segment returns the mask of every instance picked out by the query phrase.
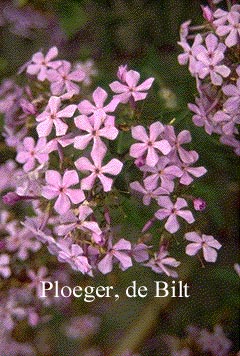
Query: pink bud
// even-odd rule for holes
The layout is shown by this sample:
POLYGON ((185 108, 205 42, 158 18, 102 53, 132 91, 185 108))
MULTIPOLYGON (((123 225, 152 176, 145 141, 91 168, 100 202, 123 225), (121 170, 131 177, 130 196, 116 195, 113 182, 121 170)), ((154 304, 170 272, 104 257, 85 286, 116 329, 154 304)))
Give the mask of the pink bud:
POLYGON ((122 65, 118 67, 117 76, 120 81, 124 83, 125 83, 126 76, 127 70, 128 69, 127 65, 122 65))
POLYGON ((144 233, 149 230, 152 226, 154 222, 156 219, 155 218, 151 218, 153 219, 148 220, 146 224, 144 226, 142 230, 142 233, 144 233))
POLYGON ((197 198, 193 200, 194 209, 197 211, 201 211, 205 210, 206 206, 206 202, 201 198, 197 198))
POLYGON ((14 192, 9 192, 3 196, 2 199, 4 204, 9 205, 13 205, 17 203, 18 201, 23 200, 20 198, 23 198, 14 192))
POLYGON ((201 6, 203 12, 203 16, 208 22, 212 22, 214 19, 212 10, 207 6, 201 6))
POLYGON ((135 165, 139 168, 142 167, 145 163, 145 159, 143 157, 139 157, 134 161, 135 165))

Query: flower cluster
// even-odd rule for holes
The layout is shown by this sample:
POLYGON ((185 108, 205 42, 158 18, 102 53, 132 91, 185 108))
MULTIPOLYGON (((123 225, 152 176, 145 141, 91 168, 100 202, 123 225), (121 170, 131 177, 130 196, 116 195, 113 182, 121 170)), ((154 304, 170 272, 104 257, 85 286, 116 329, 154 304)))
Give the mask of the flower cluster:
POLYGON ((179 45, 183 48, 184 52, 178 56, 179 64, 184 65, 188 64, 189 72, 196 78, 197 88, 199 95, 196 99, 195 104, 189 104, 188 107, 194 114, 193 121, 196 126, 204 127, 205 131, 210 135, 214 133, 220 135, 220 142, 232 147, 237 155, 240 155, 240 146, 238 138, 238 125, 240 122, 240 59, 239 51, 240 37, 240 30, 239 26, 240 18, 240 5, 235 4, 227 11, 215 7, 215 5, 211 8, 207 6, 202 7, 205 24, 201 26, 190 26, 190 21, 184 23, 181 28, 179 45), (199 32, 192 34, 195 30, 199 32))

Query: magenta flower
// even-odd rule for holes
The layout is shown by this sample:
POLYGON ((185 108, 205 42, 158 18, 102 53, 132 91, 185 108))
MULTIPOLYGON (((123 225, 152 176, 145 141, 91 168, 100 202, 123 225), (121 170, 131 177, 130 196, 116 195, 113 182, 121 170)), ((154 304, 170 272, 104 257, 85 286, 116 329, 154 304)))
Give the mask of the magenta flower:
POLYGON ((83 255, 83 250, 80 246, 76 244, 72 244, 72 245, 68 247, 62 245, 62 249, 58 252, 58 260, 61 262, 66 262, 70 264, 73 269, 81 272, 84 274, 88 274, 92 276, 92 268, 88 261, 87 257, 83 255))
POLYGON ((59 172, 52 170, 47 170, 45 177, 47 185, 43 187, 42 192, 42 196, 49 200, 55 199, 57 196, 57 199, 54 205, 54 209, 60 214, 65 214, 71 207, 71 202, 74 204, 78 204, 84 200, 85 196, 81 189, 71 189, 70 187, 79 183, 79 178, 77 172, 74 170, 65 171, 63 178, 61 176, 59 172))
POLYGON ((174 278, 178 278, 178 276, 177 272, 172 269, 171 267, 177 268, 180 264, 181 263, 174 258, 170 257, 168 257, 169 253, 164 249, 160 248, 160 250, 149 262, 145 264, 145 266, 150 267, 154 272, 159 273, 164 273, 168 276, 170 276, 174 278))
POLYGON ((46 145, 46 138, 43 137, 39 138, 36 145, 34 139, 31 137, 25 137, 23 141, 23 145, 18 147, 18 152, 16 157, 16 161, 20 163, 24 163, 23 168, 25 172, 31 171, 35 166, 36 159, 40 164, 42 164, 48 161, 48 154, 42 152, 46 145))
POLYGON ((11 270, 9 266, 10 260, 10 259, 9 255, 5 254, 1 254, 0 257, 0 275, 4 278, 9 278, 11 274, 11 270))
POLYGON ((37 126, 37 132, 40 137, 44 137, 48 136, 51 132, 54 124, 56 131, 56 135, 59 136, 65 135, 68 128, 68 125, 61 120, 63 118, 68 118, 72 117, 77 107, 76 105, 67 105, 64 109, 59 111, 61 104, 61 99, 53 95, 49 100, 48 104, 44 112, 43 112, 35 118, 39 123, 37 126))
POLYGON ((181 217, 185 220, 190 224, 194 222, 195 220, 190 210, 183 210, 183 208, 188 206, 188 205, 185 199, 181 198, 177 198, 177 200, 175 204, 173 204, 169 197, 165 196, 163 196, 158 198, 158 203, 162 208, 158 210, 155 214, 155 217, 160 220, 162 220, 166 218, 168 218, 165 224, 165 229, 171 233, 174 233, 179 230, 180 226, 177 219, 177 216, 181 217))
POLYGON ((216 262, 217 256, 217 251, 215 251, 220 249, 222 245, 216 240, 215 240, 213 236, 205 235, 204 234, 201 236, 195 232, 190 232, 185 234, 186 241, 187 240, 193 242, 189 244, 188 244, 186 248, 186 254, 191 256, 196 255, 202 248, 204 259, 208 262, 216 262))
POLYGON ((156 182, 151 184, 146 181, 146 178, 143 182, 144 186, 143 186, 137 181, 130 183, 130 185, 131 189, 132 189, 143 194, 143 203, 144 205, 148 205, 150 204, 152 199, 159 199, 157 198, 161 195, 168 195, 169 193, 169 191, 161 187, 157 187, 157 186, 156 182))
POLYGON ((101 236, 102 232, 97 222, 95 221, 87 221, 87 218, 93 214, 93 210, 88 206, 82 205, 78 208, 78 216, 76 216, 70 211, 65 215, 62 217, 61 221, 63 224, 56 227, 56 233, 60 236, 65 236, 75 229, 79 229, 85 232, 91 233, 94 237, 95 243, 97 238, 96 235, 101 236))
POLYGON ((159 122, 154 122, 156 123, 151 124, 149 128, 149 136, 148 136, 144 127, 140 125, 136 126, 132 128, 132 134, 133 138, 142 142, 143 143, 139 143, 133 144, 130 148, 130 156, 135 158, 139 158, 146 154, 146 164, 151 167, 155 166, 157 164, 159 157, 158 150, 165 155, 171 151, 171 147, 168 141, 164 139, 160 139, 159 137, 164 130, 164 126, 159 122))
POLYGON ((54 69, 58 68, 61 64, 61 61, 53 61, 51 60, 58 56, 58 51, 57 47, 52 47, 52 49, 51 47, 44 58, 44 56, 42 52, 38 52, 33 55, 30 64, 28 64, 27 69, 27 73, 33 75, 37 75, 38 80, 40 81, 44 81, 47 77, 47 70, 50 68, 54 69))
POLYGON ((222 85, 223 80, 222 77, 227 78, 231 71, 226 65, 220 64, 224 58, 224 52, 226 48, 224 44, 218 43, 218 39, 214 34, 210 34, 205 38, 206 48, 200 44, 198 47, 198 53, 196 56, 200 63, 198 72, 201 79, 204 79, 208 75, 210 75, 211 80, 214 85, 222 85))
POLYGON ((98 270, 104 274, 111 272, 113 267, 114 259, 119 261, 120 263, 120 267, 123 271, 127 269, 132 266, 132 261, 130 255, 129 257, 129 253, 131 250, 131 243, 128 241, 124 239, 120 239, 114 246, 111 246, 111 241, 109 242, 109 246, 108 251, 105 257, 98 263, 98 270))
POLYGON ((105 144, 102 142, 100 137, 104 137, 110 140, 115 140, 118 134, 118 130, 113 126, 104 126, 101 128, 102 124, 102 120, 100 116, 94 115, 91 121, 86 115, 80 115, 75 118, 74 121, 77 128, 83 131, 87 131, 87 134, 83 135, 76 136, 74 139, 74 147, 78 149, 85 149, 92 139, 93 141, 93 149, 95 149, 95 145, 99 145, 103 147, 101 148, 105 148, 105 144))
POLYGON ((51 91, 53 95, 60 95, 64 93, 65 92, 70 92, 74 94, 79 94, 80 90, 79 86, 73 82, 80 82, 84 80, 85 74, 81 69, 76 69, 78 70, 71 71, 71 64, 67 61, 63 60, 60 67, 57 68, 57 70, 49 70, 47 74, 47 78, 51 83, 51 91))
POLYGON ((143 100, 145 99, 147 95, 146 91, 150 89, 154 80, 154 78, 150 78, 146 80, 141 84, 137 85, 139 81, 140 77, 139 73, 133 70, 130 70, 121 77, 124 79, 124 84, 121 83, 117 81, 114 82, 109 85, 113 92, 117 93, 118 94, 113 96, 116 98, 122 103, 127 103, 130 99, 131 98, 135 101, 143 100))
POLYGON ((230 13, 229 11, 227 18, 228 24, 218 26, 216 31, 217 35, 221 36, 227 36, 225 40, 225 45, 226 43, 227 47, 232 47, 240 43, 240 25, 239 27, 240 20, 240 13, 236 11, 231 11, 230 13))
POLYGON ((187 151, 181 146, 184 144, 191 142, 192 138, 190 133, 188 130, 184 130, 180 132, 177 136, 175 134, 174 127, 170 125, 167 125, 166 127, 165 125, 163 137, 167 139, 169 142, 172 148, 172 150, 170 154, 172 161, 177 160, 178 155, 181 160, 182 161, 186 163, 191 163, 195 161, 198 157, 198 155, 196 151, 187 151))
POLYGON ((89 176, 81 180, 81 188, 84 190, 91 190, 97 177, 103 185, 103 190, 106 192, 111 190, 112 186, 113 180, 105 175, 106 173, 112 175, 118 175, 122 169, 123 163, 117 159, 113 159, 106 164, 107 165, 102 166, 102 162, 104 157, 106 153, 106 149, 101 149, 97 150, 92 150, 91 155, 93 162, 92 164, 86 157, 80 157, 75 163, 76 168, 81 171, 88 171, 93 172, 89 176))
POLYGON ((106 117, 107 113, 111 113, 114 112, 119 102, 116 98, 112 99, 109 104, 105 105, 104 104, 108 96, 107 92, 103 89, 99 87, 93 92, 92 96, 94 104, 87 100, 83 100, 83 101, 79 103, 78 108, 80 112, 81 113, 87 115, 96 114, 104 120, 106 117))
POLYGON ((153 167, 143 166, 141 169, 142 171, 151 173, 152 174, 145 178, 146 183, 149 184, 158 184, 159 178, 161 181, 161 187, 171 192, 174 190, 174 184, 173 180, 177 177, 181 177, 183 173, 181 169, 176 165, 172 165, 167 157, 160 157, 157 164, 153 167))

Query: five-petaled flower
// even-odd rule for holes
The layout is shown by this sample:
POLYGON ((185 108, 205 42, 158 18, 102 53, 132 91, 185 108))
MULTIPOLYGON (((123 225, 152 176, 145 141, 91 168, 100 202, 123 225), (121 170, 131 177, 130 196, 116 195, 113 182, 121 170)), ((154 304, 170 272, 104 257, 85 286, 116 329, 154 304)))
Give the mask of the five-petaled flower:
POLYGON ((54 205, 55 210, 60 214, 64 214, 69 210, 71 206, 71 202, 74 204, 78 204, 85 199, 85 195, 81 189, 71 189, 70 187, 79 183, 79 178, 77 173, 75 170, 71 170, 65 171, 63 177, 61 177, 60 173, 54 170, 47 170, 45 177, 47 185, 43 187, 42 193, 43 197, 50 200, 57 198, 57 199, 54 205))
POLYGON ((193 231, 193 232, 186 233, 185 236, 186 240, 193 242, 189 244, 188 244, 186 248, 186 254, 192 256, 196 254, 202 249, 203 251, 203 255, 204 259, 208 262, 216 262, 217 256, 217 251, 215 251, 220 249, 222 245, 212 236, 207 235, 203 234, 201 236, 197 233, 193 231))

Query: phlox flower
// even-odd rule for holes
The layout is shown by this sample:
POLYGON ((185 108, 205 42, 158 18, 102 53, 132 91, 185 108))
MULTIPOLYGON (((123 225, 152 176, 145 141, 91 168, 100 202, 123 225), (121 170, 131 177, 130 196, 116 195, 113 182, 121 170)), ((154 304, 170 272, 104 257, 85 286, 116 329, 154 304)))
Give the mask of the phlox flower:
POLYGON ((155 217, 160 220, 167 218, 167 220, 164 226, 166 230, 173 234, 179 230, 180 226, 177 219, 178 216, 183 218, 185 220, 190 224, 194 222, 195 220, 190 210, 184 210, 182 209, 188 206, 188 205, 185 199, 181 198, 177 198, 176 202, 174 205, 168 196, 162 196, 158 198, 158 203, 162 208, 158 210, 155 214, 155 217))
POLYGON ((144 127, 140 125, 136 126, 132 128, 132 137, 137 140, 141 141, 141 143, 137 143, 133 144, 130 148, 130 156, 137 158, 141 157, 146 153, 146 164, 151 167, 155 166, 157 164, 159 157, 158 151, 165 155, 171 151, 171 147, 169 143, 166 139, 161 139, 160 136, 164 130, 164 126, 159 122, 154 122, 156 123, 151 124, 149 128, 149 137, 144 127))
POLYGON ((51 47, 44 58, 44 56, 42 52, 38 52, 33 55, 31 60, 29 64, 27 66, 27 73, 33 75, 37 75, 38 80, 40 81, 44 81, 47 77, 47 72, 50 68, 54 69, 58 68, 61 64, 61 61, 51 61, 58 55, 58 51, 57 47, 52 47, 52 49, 51 47))
POLYGON ((118 134, 117 128, 113 126, 105 126, 101 127, 102 125, 102 121, 101 117, 97 115, 93 115, 92 119, 92 123, 86 115, 81 115, 76 117, 75 117, 74 121, 77 128, 82 131, 86 131, 88 134, 81 135, 77 135, 74 139, 74 147, 78 149, 82 149, 86 148, 89 143, 93 140, 93 148, 94 150, 96 145, 101 145, 105 149, 105 144, 101 140, 101 136, 110 140, 115 140, 118 134))
POLYGON ((224 58, 224 53, 226 48, 224 44, 218 42, 218 38, 212 34, 210 34, 205 38, 206 48, 202 45, 198 45, 198 53, 196 57, 200 64, 198 72, 200 78, 203 79, 208 75, 210 75, 211 80, 214 85, 222 85, 223 80, 222 77, 227 78, 231 71, 226 65, 220 64, 224 58))
POLYGON ((72 104, 67 106, 63 109, 59 111, 61 104, 61 99, 53 95, 49 100, 48 104, 45 110, 41 114, 36 117, 36 121, 40 123, 37 126, 37 132, 40 137, 47 137, 51 132, 54 125, 56 130, 56 135, 59 136, 65 135, 68 128, 68 125, 61 120, 63 118, 68 118, 72 117, 77 107, 77 106, 72 104))
POLYGON ((127 269, 132 266, 132 261, 130 255, 129 257, 129 253, 131 250, 131 243, 128 241, 124 239, 120 239, 117 243, 112 246, 112 244, 111 239, 109 242, 108 251, 104 258, 98 263, 98 268, 101 273, 106 274, 112 271, 114 260, 118 260, 120 263, 120 267, 123 271, 127 269))
POLYGON ((217 27, 216 31, 217 35, 221 36, 226 36, 225 41, 226 46, 228 47, 232 47, 240 43, 240 25, 239 27, 240 19, 240 8, 239 8, 238 12, 236 7, 236 11, 230 11, 227 16, 227 24, 221 24, 217 27))
POLYGON ((171 267, 177 268, 180 264, 181 263, 174 258, 170 257, 168 257, 169 253, 164 249, 160 248, 160 250, 149 262, 145 264, 145 266, 150 267, 154 272, 159 273, 164 273, 168 276, 170 276, 174 278, 178 278, 178 276, 177 272, 172 269, 171 267))
POLYGON ((144 205, 148 205, 150 204, 152 199, 156 199, 161 195, 168 195, 169 193, 169 191, 161 187, 157 187, 157 186, 156 182, 151 184, 146 181, 146 178, 143 182, 144 186, 143 186, 137 181, 130 183, 130 185, 131 189, 132 189, 143 194, 143 203, 144 205))
POLYGON ((70 187, 79 183, 79 178, 77 172, 74 170, 66 170, 62 178, 60 173, 54 170, 48 170, 45 175, 47 185, 43 187, 42 192, 42 196, 50 200, 57 198, 57 199, 54 205, 54 209, 60 214, 65 214, 71 207, 71 202, 74 204, 78 204, 85 199, 85 195, 81 189, 71 189, 70 187))
POLYGON ((76 168, 80 171, 88 171, 92 173, 89 176, 81 180, 81 188, 84 190, 91 190, 97 177, 103 185, 103 190, 106 192, 111 190, 113 182, 113 179, 109 178, 104 174, 118 175, 122 169, 123 163, 117 159, 113 159, 106 164, 107 165, 102 165, 103 159, 106 153, 105 149, 95 149, 91 151, 91 157, 94 163, 92 163, 85 157, 80 157, 75 163, 76 168))
POLYGON ((77 270, 83 273, 83 274, 87 274, 92 276, 92 268, 88 261, 87 257, 83 255, 83 250, 79 245, 75 244, 71 244, 71 245, 67 247, 62 245, 62 249, 58 252, 58 260, 61 262, 65 262, 69 263, 74 270, 77 270))
POLYGON ((73 82, 79 82, 83 81, 85 77, 85 73, 80 69, 78 69, 71 71, 71 63, 67 61, 63 60, 57 70, 51 69, 47 72, 47 79, 51 82, 51 86, 50 86, 52 94, 57 96, 67 92, 74 94, 79 94, 80 90, 79 86, 73 82))
POLYGON ((117 81, 115 81, 109 85, 113 92, 118 94, 113 96, 116 98, 122 103, 127 103, 131 98, 135 101, 143 100, 145 99, 147 95, 146 91, 150 89, 154 80, 154 78, 150 78, 144 81, 142 84, 138 85, 138 83, 140 79, 140 75, 137 71, 131 70, 130 70, 122 77, 124 80, 123 84, 117 81))
POLYGON ((11 274, 11 270, 9 266, 10 260, 10 259, 9 255, 5 254, 0 254, 0 276, 2 276, 4 278, 9 278, 11 274))
POLYGON ((192 256, 196 254, 202 249, 203 251, 203 255, 204 259, 208 262, 216 262, 217 256, 217 251, 215 250, 219 250, 222 246, 213 236, 205 235, 200 236, 200 235, 193 231, 193 232, 186 233, 185 236, 186 240, 193 242, 189 244, 188 244, 186 248, 186 254, 192 256))
POLYGON ((114 112, 116 108, 119 103, 119 100, 115 98, 110 101, 109 104, 105 105, 105 102, 108 96, 107 92, 103 89, 101 87, 97 87, 93 93, 92 96, 94 104, 93 104, 88 100, 84 100, 79 103, 78 108, 81 114, 88 115, 96 114, 97 115, 104 121, 108 113, 110 113, 114 112))
POLYGON ((16 161, 20 163, 24 163, 23 168, 25 172, 31 171, 35 166, 36 159, 40 164, 42 164, 48 161, 48 154, 46 153, 42 153, 43 148, 45 148, 46 144, 46 138, 42 137, 38 139, 38 140, 35 146, 35 140, 31 137, 25 137, 21 146, 18 146, 18 152, 16 157, 16 161))

